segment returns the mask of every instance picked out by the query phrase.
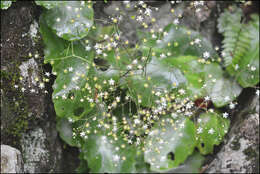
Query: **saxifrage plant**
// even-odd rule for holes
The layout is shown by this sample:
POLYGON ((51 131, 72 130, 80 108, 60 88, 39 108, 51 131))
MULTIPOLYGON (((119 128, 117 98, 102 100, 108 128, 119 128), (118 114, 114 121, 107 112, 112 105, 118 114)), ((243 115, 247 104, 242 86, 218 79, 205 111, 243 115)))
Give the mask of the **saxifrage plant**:
MULTIPOLYGON (((102 25, 94 18, 93 1, 35 1, 37 5, 42 5, 45 9, 40 18, 40 30, 45 46, 45 62, 52 65, 52 74, 57 76, 53 86, 54 91, 52 96, 57 116, 57 128, 63 140, 69 144, 80 148, 80 158, 82 162, 79 167, 78 172, 85 172, 89 168, 91 172, 166 172, 170 171, 187 172, 198 172, 203 159, 202 155, 212 153, 215 145, 219 145, 228 131, 230 123, 227 112, 222 113, 218 108, 229 105, 230 109, 236 108, 234 101, 244 87, 252 87, 259 82, 259 37, 254 37, 259 34, 259 21, 257 15, 251 16, 253 20, 246 25, 240 22, 242 15, 240 10, 234 7, 234 14, 228 11, 222 14, 218 21, 219 32, 224 34, 223 46, 224 50, 222 55, 225 61, 226 71, 218 64, 221 60, 210 42, 198 33, 179 24, 180 16, 174 13, 174 8, 168 13, 176 18, 174 22, 163 28, 148 27, 148 23, 153 24, 156 20, 152 15, 153 8, 142 2, 125 2, 125 8, 135 7, 140 13, 130 18, 141 24, 144 29, 137 31, 139 43, 131 47, 128 40, 124 38, 119 28, 120 21, 128 15, 122 12, 118 15, 112 16, 106 22, 110 25, 102 25)), ((115 11, 121 11, 117 7, 115 11)))

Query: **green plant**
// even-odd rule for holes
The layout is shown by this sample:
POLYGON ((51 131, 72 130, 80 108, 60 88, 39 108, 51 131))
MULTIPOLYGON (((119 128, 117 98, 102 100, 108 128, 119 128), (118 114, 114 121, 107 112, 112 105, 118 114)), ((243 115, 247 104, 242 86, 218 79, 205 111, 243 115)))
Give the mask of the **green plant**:
MULTIPOLYGON (((222 113, 217 109, 228 104, 233 108, 233 102, 240 93, 242 89, 233 78, 228 75, 221 67, 218 62, 219 58, 209 41, 196 32, 176 24, 170 24, 162 29, 138 30, 139 43, 134 47, 129 47, 129 40, 124 40, 118 26, 120 20, 119 16, 111 16, 107 26, 100 25, 93 18, 92 2, 54 2, 40 1, 36 3, 46 8, 40 19, 40 29, 45 45, 45 62, 52 65, 52 73, 57 76, 53 86, 54 91, 52 95, 58 122, 57 127, 63 140, 72 146, 80 147, 81 151, 80 157, 82 162, 78 171, 83 172, 88 169, 84 166, 86 160, 91 172, 164 172, 171 170, 186 172, 190 171, 197 172, 203 160, 201 154, 205 155, 213 152, 214 145, 220 144, 229 127, 228 113, 222 113), (200 154, 194 150, 198 147, 200 154), (185 166, 183 171, 179 166, 185 166), (210 106, 211 100, 214 106, 210 106), (200 163, 195 163, 196 159, 200 163)), ((227 24, 220 23, 226 19, 222 16, 219 24, 225 34, 227 24)), ((144 4, 140 5, 148 10, 146 15, 151 21, 155 21, 149 14, 150 8, 144 4)), ((232 62, 242 61, 240 56, 232 58, 232 62)), ((253 22, 250 29, 258 28, 253 22)), ((232 41, 234 36, 225 35, 232 41)), ((224 43, 224 48, 228 49, 229 45, 224 43)), ((147 28, 147 24, 143 23, 144 28, 147 28)), ((228 72, 233 75, 229 69, 228 72)))
POLYGON ((225 61, 225 65, 228 73, 236 79, 242 87, 246 88, 247 87, 252 87, 259 83, 259 15, 251 15, 252 20, 245 24, 245 20, 242 16, 242 10, 232 5, 232 11, 230 12, 226 10, 220 17, 218 20, 218 26, 219 32, 224 34, 223 46, 223 50, 222 55, 225 61))
POLYGON ((5 10, 9 8, 11 6, 12 2, 15 2, 15 0, 11 0, 13 1, 1 1, 1 5, 0 3, 1 7, 0 6, 1 10, 5 10))

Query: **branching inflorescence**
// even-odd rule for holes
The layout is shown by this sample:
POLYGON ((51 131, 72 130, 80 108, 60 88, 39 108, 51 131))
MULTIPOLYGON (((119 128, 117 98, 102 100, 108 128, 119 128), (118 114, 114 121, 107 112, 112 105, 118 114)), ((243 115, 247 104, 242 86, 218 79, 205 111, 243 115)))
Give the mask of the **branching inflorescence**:
MULTIPOLYGON (((152 171, 165 172, 180 165, 190 157, 202 162, 202 156, 213 152, 214 145, 220 144, 229 128, 229 112, 222 113, 217 109, 228 105, 230 109, 235 109, 235 99, 240 93, 243 87, 252 87, 259 82, 259 37, 255 37, 259 32, 259 23, 258 16, 253 16, 253 21, 246 26, 239 21, 242 15, 238 16, 227 11, 219 18, 219 31, 224 34, 223 54, 229 75, 228 76, 220 65, 221 60, 210 42, 198 33, 181 25, 182 15, 175 12, 173 8, 168 12, 174 19, 171 23, 164 27, 158 25, 153 14, 158 8, 151 7, 142 1, 133 2, 125 1, 119 6, 115 7, 115 15, 109 17, 106 21, 94 18, 93 1, 35 1, 46 8, 40 19, 40 30, 45 46, 45 62, 52 65, 52 73, 57 77, 53 86, 54 91, 52 95, 58 122, 57 127, 63 140, 69 144, 80 148, 82 162, 86 160, 91 172, 148 172, 152 171), (120 29, 119 25, 125 18, 135 21, 140 27, 137 32, 138 42, 133 46, 120 29), (132 8, 136 10, 136 16, 128 16, 121 8, 132 8), (240 68, 244 70, 238 76, 236 71, 240 68), (194 149, 198 147, 199 153, 194 149)), ((195 7, 203 6, 203 2, 190 3, 195 7)), ((198 171, 199 165, 193 172, 198 171)), ((187 164, 192 166, 196 164, 187 164)))

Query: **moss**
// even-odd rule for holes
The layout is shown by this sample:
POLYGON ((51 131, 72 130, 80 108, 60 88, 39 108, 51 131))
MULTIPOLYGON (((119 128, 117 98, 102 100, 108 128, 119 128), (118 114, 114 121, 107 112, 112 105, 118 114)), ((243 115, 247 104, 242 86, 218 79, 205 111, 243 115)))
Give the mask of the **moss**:
POLYGON ((231 142, 230 147, 231 149, 236 151, 240 149, 240 146, 239 137, 235 137, 233 141, 231 142))
POLYGON ((243 149, 243 153, 247 156, 246 159, 249 160, 253 158, 256 158, 257 157, 257 153, 255 151, 252 147, 253 146, 250 146, 244 150, 243 149))
MULTIPOLYGON (((2 119, 0 120, 5 122, 3 129, 1 127, 1 136, 3 136, 3 142, 1 139, 1 143, 10 144, 19 149, 19 143, 21 135, 28 130, 29 121, 32 119, 29 115, 28 110, 28 105, 26 101, 26 96, 25 98, 24 93, 20 92, 19 89, 15 89, 14 86, 15 84, 19 85, 19 77, 20 75, 16 68, 12 70, 12 67, 9 67, 8 70, 2 70, 0 71, 2 84, 1 89, 1 99, 3 100, 4 104, 3 106, 1 105, 2 112, 1 110, 2 119), (3 107, 5 107, 5 109, 2 108, 3 107)), ((18 63, 17 66, 19 65, 18 63)))

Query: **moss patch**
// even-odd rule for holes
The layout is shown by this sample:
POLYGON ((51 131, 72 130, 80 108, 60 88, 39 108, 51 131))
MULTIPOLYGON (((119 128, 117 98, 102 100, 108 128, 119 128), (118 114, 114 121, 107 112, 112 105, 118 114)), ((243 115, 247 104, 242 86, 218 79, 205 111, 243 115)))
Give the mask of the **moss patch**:
POLYGON ((243 149, 243 153, 247 156, 246 158, 247 160, 251 160, 252 158, 256 158, 257 157, 257 153, 256 152, 252 147, 253 146, 250 146, 244 150, 243 149))
POLYGON ((239 141, 239 137, 235 137, 233 141, 231 142, 230 147, 231 149, 236 151, 239 150, 241 145, 239 141))

